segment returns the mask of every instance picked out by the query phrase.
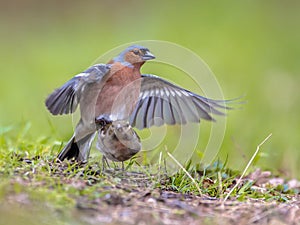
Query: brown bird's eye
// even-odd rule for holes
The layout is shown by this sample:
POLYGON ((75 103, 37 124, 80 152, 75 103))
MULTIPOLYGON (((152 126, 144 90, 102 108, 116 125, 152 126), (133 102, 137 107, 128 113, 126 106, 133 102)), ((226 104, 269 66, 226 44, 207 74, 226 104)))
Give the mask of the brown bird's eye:
POLYGON ((139 50, 133 50, 133 52, 136 56, 137 55, 139 54, 139 50))

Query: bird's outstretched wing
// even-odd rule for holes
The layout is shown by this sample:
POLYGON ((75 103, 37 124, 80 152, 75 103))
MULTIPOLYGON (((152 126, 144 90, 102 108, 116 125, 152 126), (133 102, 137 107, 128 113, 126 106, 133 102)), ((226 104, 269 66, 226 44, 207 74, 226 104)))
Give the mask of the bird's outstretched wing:
POLYGON ((85 71, 77 75, 62 86, 51 93, 47 98, 45 102, 46 106, 50 112, 54 115, 58 115, 67 114, 75 112, 80 101, 81 93, 85 85, 92 83, 101 81, 102 77, 111 69, 110 65, 102 64, 96 64, 85 71))
POLYGON ((210 120, 214 120, 211 114, 224 115, 224 113, 218 110, 230 109, 226 106, 227 100, 212 100, 196 94, 173 84, 158 77, 158 76, 147 74, 143 74, 142 79, 141 90, 138 101, 134 110, 130 117, 130 124, 139 129, 147 128, 154 125, 159 126, 163 124, 184 124, 188 122, 200 122, 200 119, 210 120))

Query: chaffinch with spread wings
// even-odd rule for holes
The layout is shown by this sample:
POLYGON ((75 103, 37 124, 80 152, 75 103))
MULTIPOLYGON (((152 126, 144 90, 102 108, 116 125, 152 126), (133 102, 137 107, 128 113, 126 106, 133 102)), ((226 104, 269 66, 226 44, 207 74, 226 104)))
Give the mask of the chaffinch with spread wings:
POLYGON ((46 100, 47 109, 54 115, 74 113, 79 104, 81 117, 77 125, 73 136, 58 155, 58 159, 63 160, 73 158, 80 162, 87 162, 89 156, 91 145, 97 130, 99 131, 97 148, 102 152, 105 157, 115 161, 123 161, 129 159, 141 149, 140 140, 133 128, 142 129, 165 124, 171 125, 178 124, 185 124, 188 122, 199 122, 203 119, 205 120, 214 121, 212 114, 224 115, 223 110, 228 108, 225 100, 214 100, 199 95, 173 84, 155 75, 147 74, 141 74, 140 70, 143 64, 147 61, 155 58, 148 48, 136 45, 127 48, 116 57, 106 64, 96 64, 76 76, 50 94, 46 100))

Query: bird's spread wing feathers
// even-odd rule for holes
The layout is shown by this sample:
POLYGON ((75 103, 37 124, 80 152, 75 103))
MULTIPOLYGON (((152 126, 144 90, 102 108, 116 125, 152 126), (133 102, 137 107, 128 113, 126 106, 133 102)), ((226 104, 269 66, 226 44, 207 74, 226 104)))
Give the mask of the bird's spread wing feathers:
POLYGON ((142 81, 141 90, 138 101, 134 110, 130 117, 130 124, 139 129, 147 128, 154 125, 159 126, 163 124, 184 124, 188 122, 200 122, 200 119, 210 120, 214 120, 210 114, 224 115, 224 113, 218 110, 230 109, 225 105, 226 101, 220 100, 214 100, 203 97, 182 88, 164 80, 154 75, 146 74, 142 76, 142 81))
POLYGON ((45 103, 48 109, 53 115, 57 115, 73 113, 76 109, 80 101, 81 93, 85 85, 88 84, 101 81, 102 77, 111 69, 110 65, 102 64, 96 64, 85 71, 77 75, 62 86, 51 93, 47 98, 45 103))

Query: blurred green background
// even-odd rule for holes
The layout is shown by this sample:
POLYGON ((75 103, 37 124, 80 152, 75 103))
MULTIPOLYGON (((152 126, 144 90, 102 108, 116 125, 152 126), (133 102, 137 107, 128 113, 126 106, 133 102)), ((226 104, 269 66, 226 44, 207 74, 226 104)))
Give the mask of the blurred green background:
POLYGON ((147 1, 20 1, 1 1, 0 12, 0 50, 1 57, 0 78, 0 127, 31 121, 30 137, 50 136, 55 140, 67 140, 73 131, 70 116, 52 117, 44 106, 44 100, 52 90, 89 66, 97 57, 118 45, 141 40, 164 40, 176 43, 186 47, 198 54, 210 67, 216 76, 224 92, 226 98, 231 98, 245 94, 248 102, 242 109, 230 113, 225 137, 219 157, 224 160, 228 153, 230 167, 242 169, 253 153, 256 147, 269 133, 273 133, 272 138, 263 147, 261 156, 256 164, 264 168, 270 168, 284 172, 288 176, 299 176, 300 144, 300 103, 299 79, 300 65, 300 1, 295 1, 147 1))

